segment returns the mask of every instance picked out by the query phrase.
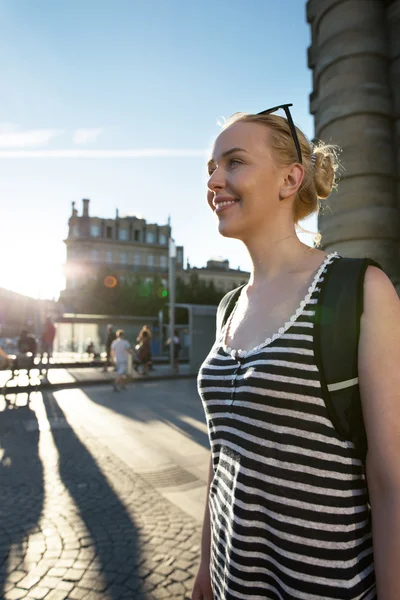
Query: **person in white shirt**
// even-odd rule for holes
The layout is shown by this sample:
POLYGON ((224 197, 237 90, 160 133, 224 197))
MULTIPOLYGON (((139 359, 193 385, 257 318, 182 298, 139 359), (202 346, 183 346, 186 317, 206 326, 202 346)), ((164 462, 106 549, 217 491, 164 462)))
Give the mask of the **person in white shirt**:
POLYGON ((111 347, 112 356, 116 364, 116 378, 114 382, 114 390, 119 391, 125 388, 125 384, 128 367, 128 355, 133 353, 129 342, 124 337, 124 330, 120 329, 116 333, 116 339, 112 342, 111 347))

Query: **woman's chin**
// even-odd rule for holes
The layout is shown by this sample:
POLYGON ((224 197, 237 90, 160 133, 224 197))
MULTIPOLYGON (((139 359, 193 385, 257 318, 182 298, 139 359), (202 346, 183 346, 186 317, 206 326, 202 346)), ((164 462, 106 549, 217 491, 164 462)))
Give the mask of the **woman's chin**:
POLYGON ((227 219, 221 219, 219 221, 218 226, 218 230, 220 234, 224 237, 231 238, 241 239, 241 231, 242 227, 237 223, 231 222, 227 219))

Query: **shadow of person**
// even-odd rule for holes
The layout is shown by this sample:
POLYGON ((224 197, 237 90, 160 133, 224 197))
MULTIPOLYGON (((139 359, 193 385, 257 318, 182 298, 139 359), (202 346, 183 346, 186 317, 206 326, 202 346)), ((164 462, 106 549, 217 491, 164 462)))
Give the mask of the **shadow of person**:
POLYGON ((129 473, 118 469, 118 461, 109 455, 105 447, 91 438, 83 442, 66 420, 63 412, 52 394, 48 392, 43 394, 43 400, 53 439, 58 452, 58 468, 60 478, 67 491, 72 502, 63 502, 61 497, 56 509, 60 518, 68 523, 75 536, 72 547, 76 549, 76 563, 65 576, 66 580, 79 581, 79 586, 95 591, 108 600, 117 600, 123 596, 133 598, 140 592, 142 571, 137 528, 125 505, 131 501, 134 494, 134 482, 129 479, 129 473), (117 487, 123 491, 123 499, 119 498, 117 487))
POLYGON ((195 380, 175 380, 150 383, 151 387, 147 387, 146 381, 139 381, 129 388, 125 395, 121 394, 111 402, 109 394, 106 389, 100 391, 87 388, 84 393, 93 402, 131 419, 144 422, 155 418, 160 422, 170 425, 187 437, 208 450, 210 446, 208 434, 204 429, 205 423, 205 417, 203 408, 199 398, 195 380), (132 397, 140 396, 141 402, 132 402, 132 397))
POLYGON ((28 394, 19 394, 2 403, 0 414, 0 570, 0 598, 6 597, 5 589, 9 574, 13 571, 19 572, 22 578, 24 573, 28 573, 32 565, 33 556, 28 557, 28 538, 38 532, 44 503, 44 489, 43 466, 39 453, 39 428, 35 412, 31 408, 28 394), (29 428, 24 428, 27 423, 29 428))

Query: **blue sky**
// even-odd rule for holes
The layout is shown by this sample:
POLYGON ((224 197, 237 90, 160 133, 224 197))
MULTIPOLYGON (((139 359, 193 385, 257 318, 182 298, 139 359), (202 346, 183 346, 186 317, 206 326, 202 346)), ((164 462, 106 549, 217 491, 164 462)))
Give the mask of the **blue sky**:
MULTIPOLYGON (((219 130, 217 119, 239 111, 256 112, 283 102, 294 102, 293 119, 311 137, 314 125, 308 111, 311 80, 306 54, 310 39, 303 0, 203 0, 199 2, 180 0, 71 0, 65 3, 46 0, 5 0, 0 4, 2 84, 0 99, 0 195, 3 219, 0 240, 1 271, 0 286, 36 296, 57 297, 63 282, 64 242, 72 200, 81 212, 81 198, 91 198, 91 215, 114 216, 117 207, 122 215, 139 213, 150 222, 165 223, 170 214, 176 243, 183 245, 192 265, 203 266, 211 256, 226 256, 234 267, 250 268, 246 252, 239 242, 221 238, 206 202, 206 153, 219 130)), ((315 229, 315 219, 308 226, 315 229)))

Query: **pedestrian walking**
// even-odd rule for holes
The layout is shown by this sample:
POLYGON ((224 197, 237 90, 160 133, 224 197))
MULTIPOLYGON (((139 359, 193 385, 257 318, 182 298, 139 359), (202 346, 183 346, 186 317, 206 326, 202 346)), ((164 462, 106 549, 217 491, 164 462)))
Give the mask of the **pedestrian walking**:
POLYGON ((106 338, 105 342, 106 350, 106 362, 103 368, 103 371, 107 372, 109 365, 110 367, 112 357, 111 354, 111 347, 113 342, 116 338, 116 334, 115 332, 112 324, 108 324, 107 326, 106 333, 106 338))
POLYGON ((30 333, 26 330, 22 330, 18 342, 18 353, 13 365, 13 371, 17 369, 27 369, 29 374, 30 369, 32 369, 34 365, 34 360, 37 353, 37 340, 34 334, 30 333))
POLYGON ((147 327, 142 329, 137 339, 138 343, 135 347, 137 354, 137 364, 142 367, 142 374, 147 375, 152 362, 151 343, 151 337, 150 332, 147 327))
POLYGON ((50 317, 48 317, 45 322, 45 324, 41 336, 41 360, 46 353, 47 357, 48 362, 52 356, 53 352, 54 341, 56 333, 56 329, 50 317))
POLYGON ((227 294, 219 305, 216 340, 198 375, 199 388, 207 419, 211 448, 208 496, 202 535, 202 557, 192 595, 193 600, 231 600, 235 599, 312 600, 398 600, 400 596, 400 413, 398 409, 400 397, 400 303, 392 283, 376 263, 369 259, 348 259, 332 251, 328 253, 304 245, 295 234, 298 222, 318 210, 320 200, 327 198, 335 184, 336 154, 332 147, 309 143, 304 134, 294 126, 287 104, 284 118, 276 114, 276 107, 256 115, 239 114, 228 120, 215 142, 209 164, 208 203, 217 219, 220 234, 243 241, 253 262, 249 283, 227 294), (334 377, 336 371, 353 375, 334 377))
POLYGON ((124 330, 120 329, 116 333, 116 338, 111 345, 111 352, 116 364, 116 374, 113 386, 115 391, 120 391, 121 389, 125 389, 128 369, 128 363, 129 355, 133 353, 129 342, 125 339, 124 334, 125 336, 124 330))

